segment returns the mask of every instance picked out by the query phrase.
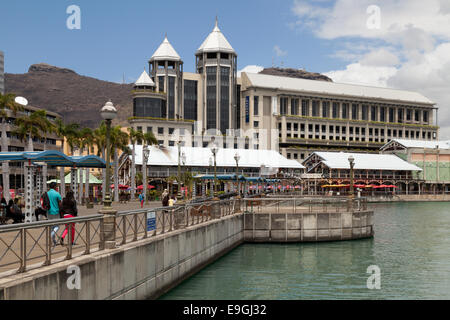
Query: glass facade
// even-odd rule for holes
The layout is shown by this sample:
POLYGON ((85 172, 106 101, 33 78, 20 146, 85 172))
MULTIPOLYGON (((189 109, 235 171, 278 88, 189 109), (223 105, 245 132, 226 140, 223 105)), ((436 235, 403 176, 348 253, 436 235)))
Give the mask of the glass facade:
POLYGON ((281 115, 285 115, 287 114, 288 106, 288 98, 282 97, 284 98, 280 98, 280 113, 281 115))
POLYGON ((309 116, 309 100, 302 100, 302 116, 309 116))
POLYGON ((194 80, 184 80, 184 119, 191 120, 197 120, 197 113, 198 93, 198 81, 194 80))
POLYGON ((207 129, 217 129, 216 116, 216 106, 217 98, 216 94, 217 76, 217 67, 206 67, 206 71, 207 75, 206 84, 207 89, 206 90, 207 119, 206 118, 207 124, 207 129))
POLYGON ((239 85, 237 85, 236 98, 236 119, 236 128, 240 128, 241 126, 241 105, 241 98, 240 100, 241 94, 240 95, 241 90, 241 86, 239 85))
POLYGON ((220 67, 220 106, 220 130, 222 133, 226 133, 226 130, 230 128, 229 123, 229 109, 230 87, 230 68, 224 67, 220 67))
POLYGON ((133 117, 144 117, 165 118, 166 116, 166 101, 162 99, 158 98, 133 98, 133 117))
POLYGON ((299 109, 299 99, 292 99, 291 102, 291 114, 294 115, 298 115, 299 109))
POLYGON ((169 119, 175 119, 175 77, 169 77, 169 95, 168 99, 169 119))
POLYGON ((159 90, 160 92, 164 92, 165 88, 165 77, 163 76, 159 76, 158 78, 159 86, 159 90))
POLYGON ((319 117, 319 101, 315 100, 313 100, 312 103, 312 116, 315 117, 319 117))

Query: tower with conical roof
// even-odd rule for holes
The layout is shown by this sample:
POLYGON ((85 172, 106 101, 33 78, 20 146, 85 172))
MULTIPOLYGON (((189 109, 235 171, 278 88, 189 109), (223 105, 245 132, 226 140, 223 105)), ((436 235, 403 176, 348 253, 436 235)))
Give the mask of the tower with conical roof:
POLYGON ((155 118, 166 118, 167 111, 166 104, 167 99, 165 95, 160 93, 155 90, 155 84, 146 71, 144 70, 142 74, 134 84, 132 93, 133 97, 133 117, 140 117, 144 118, 148 117, 155 118))
POLYGON ((203 103, 203 125, 205 129, 218 129, 225 135, 227 129, 233 129, 235 121, 237 64, 237 55, 236 53, 219 28, 217 17, 215 27, 196 52, 196 72, 202 75, 204 96, 203 103))
POLYGON ((156 86, 156 90, 166 95, 167 101, 167 112, 164 118, 171 119, 177 119, 182 118, 183 113, 182 106, 182 94, 183 72, 183 62, 178 54, 168 40, 166 35, 164 40, 152 56, 149 62, 149 72, 154 80, 156 86))

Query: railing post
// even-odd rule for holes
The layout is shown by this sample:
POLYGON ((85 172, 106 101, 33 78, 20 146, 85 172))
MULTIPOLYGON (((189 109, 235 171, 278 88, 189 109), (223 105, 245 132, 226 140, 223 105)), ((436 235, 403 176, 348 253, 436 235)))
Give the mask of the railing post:
POLYGON ((132 216, 134 216, 134 234, 133 241, 137 241, 138 233, 138 222, 137 217, 138 213, 136 213, 132 216))
POLYGON ((110 207, 104 207, 98 212, 103 215, 102 221, 101 240, 101 248, 106 249, 111 249, 116 248, 116 225, 117 211, 110 207))
POLYGON ((123 216, 122 217, 122 243, 121 243, 122 245, 126 244, 126 224, 127 220, 125 215, 123 216))
POLYGON ((72 228, 71 223, 66 224, 68 231, 67 238, 68 236, 68 246, 67 251, 66 260, 68 260, 72 259, 72 228))
POLYGON ((86 246, 84 255, 85 254, 90 254, 90 221, 86 221, 85 225, 86 231, 86 246))
POLYGON ((52 247, 51 234, 51 228, 50 226, 46 226, 46 260, 43 265, 43 266, 47 266, 51 264, 51 251, 52 247))
POLYGON ((171 210, 169 214, 169 231, 172 231, 173 229, 173 218, 174 210, 171 210))
POLYGON ((21 232, 20 241, 20 251, 21 261, 20 266, 18 272, 21 273, 25 272, 26 268, 26 231, 25 229, 21 229, 20 232, 21 232))

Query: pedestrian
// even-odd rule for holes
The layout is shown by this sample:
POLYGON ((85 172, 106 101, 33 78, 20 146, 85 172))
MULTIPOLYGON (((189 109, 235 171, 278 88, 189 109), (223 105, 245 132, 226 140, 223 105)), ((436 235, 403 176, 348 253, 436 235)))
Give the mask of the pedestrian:
MULTIPOLYGON (((66 218, 73 218, 77 217, 78 212, 77 211, 77 205, 76 201, 74 197, 74 193, 71 189, 70 191, 68 191, 66 196, 63 200, 62 203, 61 210, 64 215, 63 217, 66 218)), ((75 229, 75 223, 70 223, 70 226, 67 223, 65 226, 65 230, 64 230, 60 240, 61 245, 64 245, 64 240, 67 234, 68 234, 69 226, 71 229, 71 237, 72 245, 74 245, 75 229)))
POLYGON ((24 216, 21 209, 19 205, 19 198, 15 198, 14 201, 10 200, 9 203, 9 217, 13 219, 14 220, 14 224, 18 223, 22 223, 24 219, 24 216))
POLYGON ((140 205, 141 203, 141 207, 142 209, 144 204, 145 198, 143 194, 143 191, 141 191, 139 195, 140 205))
MULTIPOLYGON (((55 190, 57 185, 56 182, 52 182, 49 186, 50 190, 46 193, 49 199, 50 207, 48 211, 48 215, 47 216, 48 220, 52 220, 59 219, 63 218, 60 208, 61 208, 61 202, 62 198, 60 194, 55 190)), ((55 247, 57 243, 56 240, 56 233, 59 229, 59 226, 54 226, 51 233, 51 237, 53 242, 53 244, 55 247)))
POLYGON ((171 196, 168 202, 168 206, 171 207, 173 207, 175 203, 175 199, 174 196, 171 196))
POLYGON ((162 203, 163 207, 169 206, 169 194, 167 190, 168 189, 165 189, 162 195, 162 203))

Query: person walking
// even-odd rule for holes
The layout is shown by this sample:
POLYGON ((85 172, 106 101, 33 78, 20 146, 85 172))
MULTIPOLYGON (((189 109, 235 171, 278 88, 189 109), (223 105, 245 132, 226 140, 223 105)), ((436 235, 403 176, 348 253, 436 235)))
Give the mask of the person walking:
POLYGON ((168 189, 164 189, 164 191, 162 195, 162 203, 163 207, 165 207, 169 205, 169 194, 167 190, 168 189))
POLYGON ((140 205, 141 203, 141 208, 143 208, 145 199, 145 195, 144 197, 143 192, 142 190, 139 195, 140 205))
MULTIPOLYGON (((62 197, 61 196, 56 190, 56 186, 57 186, 56 182, 52 182, 49 186, 50 190, 46 193, 49 199, 50 207, 48 211, 47 218, 49 220, 53 220, 60 219, 63 217, 60 210, 62 197)), ((55 247, 57 243, 56 240, 56 233, 59 229, 59 226, 54 226, 51 233, 51 237, 53 242, 53 244, 55 247)))
MULTIPOLYGON (((62 217, 67 218, 73 218, 77 217, 78 212, 77 211, 77 204, 75 199, 74 198, 74 193, 72 190, 68 191, 66 196, 63 200, 62 202, 62 206, 61 210, 64 216, 62 217)), ((72 245, 74 245, 75 229, 75 223, 65 224, 65 230, 64 230, 60 240, 61 245, 64 245, 64 240, 69 230, 69 226, 71 229, 71 237, 72 245)))

